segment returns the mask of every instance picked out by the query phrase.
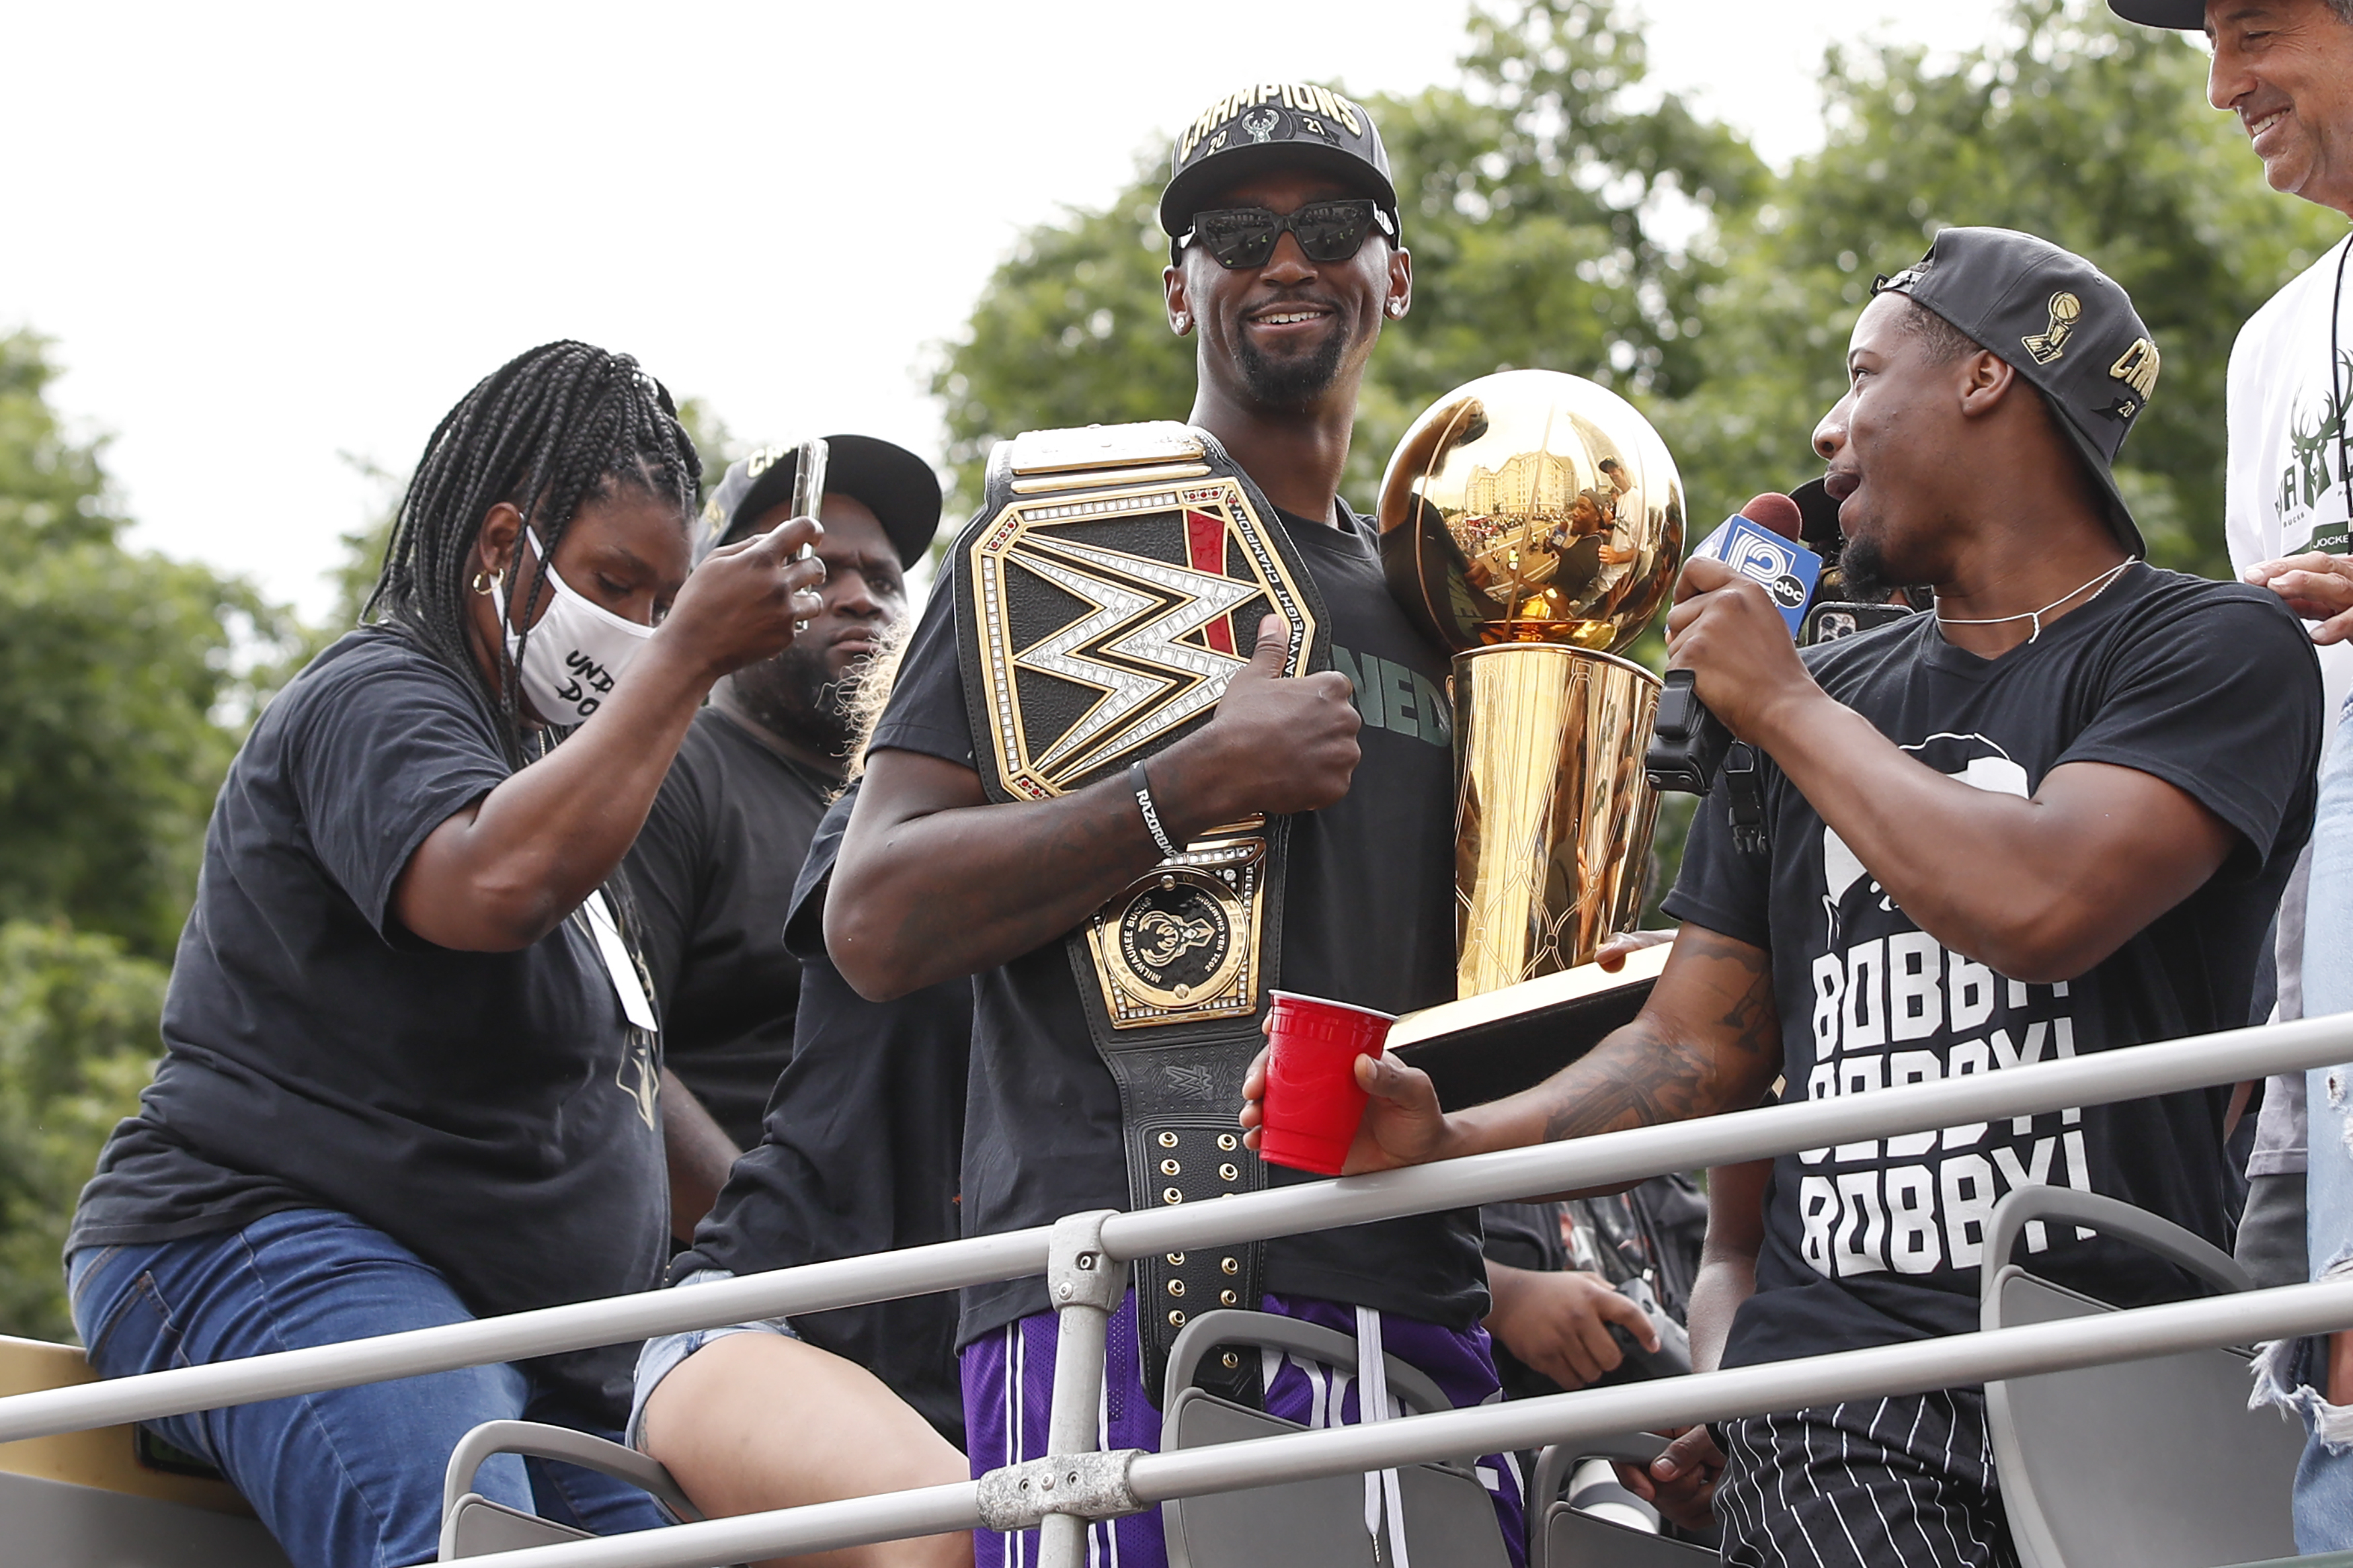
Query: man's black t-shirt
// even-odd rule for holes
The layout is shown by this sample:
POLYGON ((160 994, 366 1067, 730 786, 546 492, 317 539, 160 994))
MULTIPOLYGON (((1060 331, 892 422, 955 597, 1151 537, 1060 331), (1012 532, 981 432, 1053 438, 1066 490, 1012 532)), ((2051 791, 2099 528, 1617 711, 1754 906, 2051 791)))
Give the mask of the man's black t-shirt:
MULTIPOLYGON (((855 789, 828 809, 815 835, 793 895, 786 939, 805 965, 794 1055, 767 1104, 763 1141, 741 1156, 690 1250, 671 1262, 673 1281, 705 1268, 745 1274, 954 1239, 959 1234, 957 1195, 972 1011, 970 981, 943 983, 881 1005, 860 998, 834 968, 825 952, 822 929, 825 899, 855 789)), ((933 1295, 794 1317, 794 1327, 808 1342, 863 1364, 961 1447, 963 1405, 955 1355, 956 1315, 953 1298, 933 1295)))
MULTIPOLYGON (((1667 910, 1677 918, 1770 951, 1788 1096, 1820 1100, 2243 1026, 2259 950, 2284 882, 2311 826, 2321 703, 2316 661, 2302 628, 2270 594, 2139 565, 2029 642, 1989 662, 1947 643, 1926 614, 1806 653, 1822 688, 1925 763, 1977 787, 2028 797, 2058 765, 2093 762, 2135 768, 2181 788, 2233 829, 2240 842, 2210 880, 2082 976, 2054 985, 2013 982, 1921 931, 1769 762, 1764 764, 1769 852, 1747 856, 1732 847, 1722 793, 1702 804, 1667 910)), ((2218 1245, 2226 1239, 2220 1089, 1808 1151, 1776 1161, 1756 1294, 1738 1312, 1724 1362, 1731 1366, 1973 1329, 1987 1216, 2010 1190, 2041 1183, 2095 1191, 2165 1215, 2218 1245)), ((2187 1277, 2132 1246, 2040 1221, 2028 1226, 2019 1261, 2053 1281, 2126 1306, 2195 1293, 2187 1277)))
MULTIPOLYGON (((1433 1005, 1453 996, 1452 771, 1444 656, 1412 627, 1388 593, 1367 530, 1344 509, 1345 529, 1278 513, 1314 578, 1330 616, 1335 666, 1351 679, 1363 721, 1361 762, 1343 800, 1292 822, 1279 980, 1282 987, 1396 1013, 1433 1005)), ((963 1186, 965 1233, 987 1234, 1045 1224, 1075 1210, 1129 1207, 1117 1089, 1093 1047, 1064 945, 1059 940, 978 977, 963 1186)), ((1270 1242, 1266 1274, 1270 1290, 1373 1307, 1464 1329, 1484 1313, 1485 1295, 1475 1212, 1461 1211, 1270 1242)), ((975 752, 958 663, 952 585, 941 584, 918 626, 873 745, 922 752, 971 767, 975 752)), ((961 1333, 965 1341, 1049 1306, 1042 1281, 1032 1279, 966 1290, 961 1333)), ((1314 1178, 1271 1166, 1277 1185, 1314 1178)))
POLYGON ((760 1141, 764 1108, 792 1054, 802 967, 783 940, 790 889, 832 789, 829 784, 774 751, 715 707, 705 708, 691 725, 625 866, 637 903, 642 949, 661 1011, 665 1063, 706 1108, 740 1150, 760 1141))
MULTIPOLYGON (((470 682, 392 630, 366 628, 339 638, 267 707, 228 772, 210 822, 196 900, 178 946, 161 1026, 167 1053, 135 1116, 118 1124, 79 1202, 67 1248, 168 1241, 234 1229, 272 1212, 313 1206, 343 1211, 392 1236, 442 1273, 474 1311, 501 1313, 652 1288, 667 1254, 667 1200, 652 1035, 630 1027, 583 914, 517 952, 456 952, 409 934, 390 910, 395 882, 422 838, 511 775, 486 704, 470 682)), ((557 1373, 613 1419, 626 1406, 629 1350, 565 1359, 557 1373)))

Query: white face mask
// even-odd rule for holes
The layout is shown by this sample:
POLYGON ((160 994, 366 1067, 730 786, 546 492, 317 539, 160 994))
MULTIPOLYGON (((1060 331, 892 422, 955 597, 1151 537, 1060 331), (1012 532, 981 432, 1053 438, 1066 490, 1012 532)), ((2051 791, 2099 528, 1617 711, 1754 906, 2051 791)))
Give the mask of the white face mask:
MULTIPOLYGON (((522 689, 533 710, 550 723, 568 726, 583 722, 597 710, 655 628, 630 621, 598 605, 566 584, 549 563, 546 576, 554 595, 525 643, 509 619, 507 593, 502 585, 499 591, 499 611, 510 658, 515 658, 518 643, 523 643, 518 668, 522 689)), ((533 531, 525 531, 534 552, 545 561, 547 552, 533 531)))

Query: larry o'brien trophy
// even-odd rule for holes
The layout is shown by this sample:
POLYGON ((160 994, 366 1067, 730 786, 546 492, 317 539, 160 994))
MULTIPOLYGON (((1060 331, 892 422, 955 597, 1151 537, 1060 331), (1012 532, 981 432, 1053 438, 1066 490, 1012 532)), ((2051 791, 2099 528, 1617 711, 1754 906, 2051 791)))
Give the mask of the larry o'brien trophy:
POLYGON ((1383 479, 1377 514, 1389 588, 1425 631, 1451 650, 1457 787, 1458 996, 1465 999, 1591 962, 1602 942, 1638 918, 1657 802, 1642 769, 1661 684, 1650 671, 1619 656, 1666 601, 1682 557, 1685 523, 1681 481, 1666 447, 1647 420, 1622 398, 1579 376, 1517 369, 1478 379, 1439 400, 1405 434, 1383 479))

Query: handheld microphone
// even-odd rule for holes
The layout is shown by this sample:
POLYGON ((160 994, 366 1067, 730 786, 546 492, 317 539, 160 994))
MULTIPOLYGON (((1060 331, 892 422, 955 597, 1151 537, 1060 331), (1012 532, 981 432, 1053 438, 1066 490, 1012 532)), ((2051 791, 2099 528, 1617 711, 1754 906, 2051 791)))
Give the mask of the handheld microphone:
MULTIPOLYGON (((1735 569, 1765 584, 1795 632, 1820 564, 1818 559, 1799 542, 1802 519, 1799 505, 1788 495, 1767 492, 1754 497, 1694 554, 1726 560, 1735 569), (1778 552, 1754 548, 1758 531, 1789 542, 1778 552)), ((1671 668, 1666 675, 1644 763, 1646 777, 1653 788, 1707 795, 1734 741, 1729 731, 1696 696, 1694 671, 1671 668)))

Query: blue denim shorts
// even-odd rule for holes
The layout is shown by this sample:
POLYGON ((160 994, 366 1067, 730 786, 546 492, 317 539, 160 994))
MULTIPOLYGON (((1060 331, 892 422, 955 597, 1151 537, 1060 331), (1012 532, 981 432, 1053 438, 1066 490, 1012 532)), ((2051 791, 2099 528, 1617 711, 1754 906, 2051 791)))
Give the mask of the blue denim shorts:
MULTIPOLYGON (((791 1339, 800 1338, 785 1317, 691 1331, 646 1340, 636 1368, 631 1408, 626 1431, 628 1446, 644 1451, 643 1416, 648 1399, 662 1379, 691 1355, 721 1338, 742 1333, 765 1333, 791 1339)), ((725 1281, 736 1277, 729 1270, 712 1268, 700 1269, 675 1283, 677 1289, 725 1281)))

